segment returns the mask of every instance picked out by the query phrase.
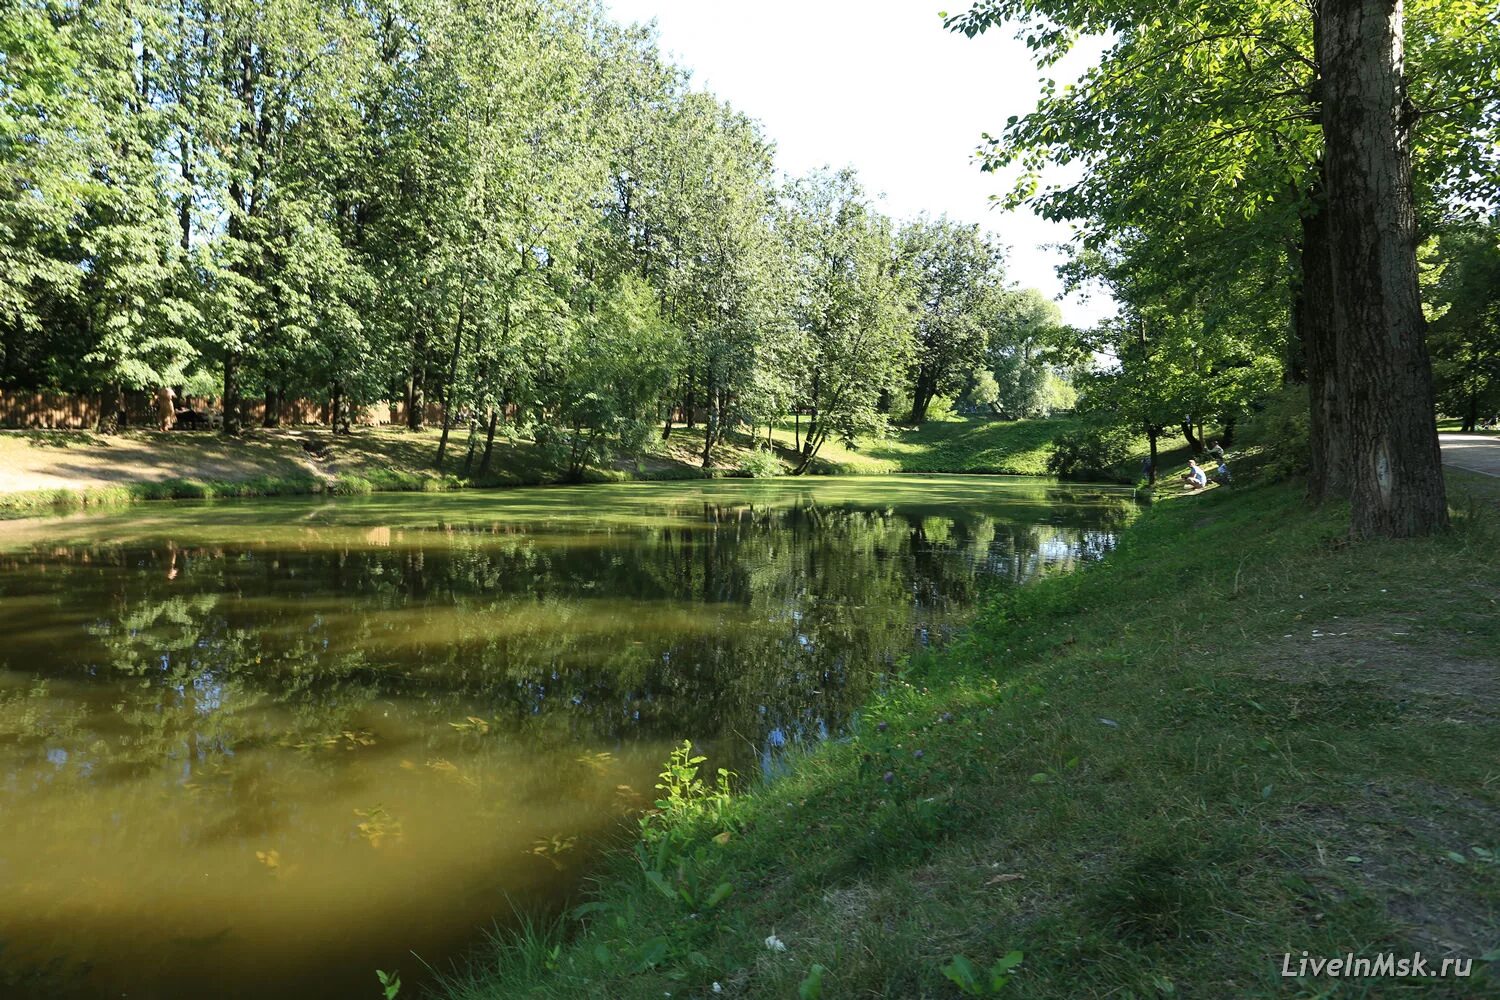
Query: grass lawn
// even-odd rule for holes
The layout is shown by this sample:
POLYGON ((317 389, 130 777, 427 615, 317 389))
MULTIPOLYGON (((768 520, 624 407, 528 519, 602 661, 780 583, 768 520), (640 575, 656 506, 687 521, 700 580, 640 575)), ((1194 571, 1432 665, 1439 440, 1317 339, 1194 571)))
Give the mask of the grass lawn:
POLYGON ((1052 442, 1060 435, 1081 426, 1081 421, 1069 416, 1042 420, 1005 421, 977 418, 930 421, 916 428, 903 430, 887 440, 873 443, 867 449, 871 457, 897 462, 903 472, 974 472, 1025 475, 1046 475, 1052 442))
POLYGON ((1500 429, 1485 430, 1479 429, 1468 432, 1461 431, 1462 421, 1457 418, 1443 418, 1438 421, 1438 433, 1467 433, 1491 436, 1500 436, 1500 429))
POLYGON ((1297 485, 1239 487, 1158 499, 1104 563, 998 596, 948 649, 918 659, 858 720, 852 735, 800 758, 788 777, 724 801, 711 795, 673 794, 639 854, 621 853, 579 914, 505 939, 444 990, 449 997, 956 997, 970 967, 978 970, 970 995, 988 995, 988 968, 1013 951, 1025 955, 997 995, 1020 997, 1500 996, 1500 592, 1500 505, 1484 477, 1454 477, 1455 529, 1431 540, 1348 544, 1345 511, 1308 509, 1297 485), (1411 954, 1474 959, 1468 980, 1282 979, 1282 955, 1411 954))
MULTIPOLYGON (((1010 421, 980 417, 954 417, 930 420, 917 427, 893 427, 888 437, 862 441, 852 450, 835 441, 828 441, 819 452, 818 471, 846 474, 882 474, 894 472, 973 473, 1047 476, 1047 460, 1057 437, 1081 426, 1083 421, 1073 417, 1010 421)), ((796 437, 792 425, 783 422, 773 430, 776 443, 790 454, 796 437)), ((1139 464, 1137 456, 1122 474, 1127 480, 1139 464)), ((1139 451, 1143 456, 1147 448, 1143 437, 1139 451)), ((1164 443, 1163 468, 1168 461, 1164 443)))

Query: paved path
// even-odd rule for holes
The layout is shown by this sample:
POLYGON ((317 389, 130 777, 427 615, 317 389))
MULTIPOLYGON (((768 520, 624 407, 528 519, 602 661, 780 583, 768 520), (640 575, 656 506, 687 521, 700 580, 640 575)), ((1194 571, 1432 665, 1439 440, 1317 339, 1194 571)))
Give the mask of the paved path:
POLYGON ((1440 440, 1443 462, 1448 465, 1500 478, 1500 436, 1453 434, 1440 434, 1440 440))

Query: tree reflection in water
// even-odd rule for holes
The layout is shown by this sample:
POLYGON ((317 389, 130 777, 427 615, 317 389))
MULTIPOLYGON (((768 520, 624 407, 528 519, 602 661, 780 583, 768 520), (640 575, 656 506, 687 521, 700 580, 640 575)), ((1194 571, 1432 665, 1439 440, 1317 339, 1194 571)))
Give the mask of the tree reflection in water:
POLYGON ((63 542, 0 534, 0 664, 0 925, 6 943, 0 986, 44 985, 52 993, 131 989, 134 994, 283 990, 316 970, 317 995, 362 989, 371 969, 414 948, 429 959, 450 956, 513 900, 547 901, 567 892, 623 816, 641 807, 668 745, 689 737, 740 773, 771 772, 786 749, 837 734, 900 658, 947 635, 984 587, 1012 585, 1104 555, 1131 510, 1129 493, 941 478, 924 490, 886 480, 766 489, 739 484, 561 491, 563 502, 523 494, 430 498, 185 508, 147 518, 132 532, 125 517, 56 526, 63 542))

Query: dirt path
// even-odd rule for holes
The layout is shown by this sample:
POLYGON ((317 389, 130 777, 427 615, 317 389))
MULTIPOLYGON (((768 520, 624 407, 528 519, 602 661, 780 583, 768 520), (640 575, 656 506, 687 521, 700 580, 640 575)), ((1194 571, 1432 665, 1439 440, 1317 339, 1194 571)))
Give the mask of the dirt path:
POLYGON ((321 473, 308 459, 295 432, 267 433, 230 443, 215 434, 191 432, 133 432, 109 437, 82 432, 0 432, 0 493, 58 489, 86 489, 135 482, 151 482, 175 479, 240 480, 260 476, 286 477, 321 473))
POLYGON ((1443 462, 1447 465, 1490 476, 1500 477, 1500 437, 1480 435, 1440 434, 1440 440, 1443 462))

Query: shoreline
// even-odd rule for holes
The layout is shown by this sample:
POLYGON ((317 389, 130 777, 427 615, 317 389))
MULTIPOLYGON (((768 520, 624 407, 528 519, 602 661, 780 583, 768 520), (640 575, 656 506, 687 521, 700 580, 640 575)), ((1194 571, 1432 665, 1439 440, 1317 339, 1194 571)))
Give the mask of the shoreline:
MULTIPOLYGON (((954 644, 913 658, 887 693, 864 708, 850 737, 798 756, 784 777, 725 799, 708 778, 644 826, 636 847, 607 858, 584 902, 556 920, 530 919, 437 987, 444 1000, 596 994, 610 997, 823 995, 946 996, 968 969, 983 983, 992 965, 1022 953, 1005 994, 1037 998, 1128 988, 1150 996, 1165 982, 1187 995, 1236 995, 1283 986, 1273 955, 1390 951, 1483 956, 1500 928, 1500 875, 1476 853, 1500 810, 1500 794, 1479 762, 1500 753, 1500 621, 1474 599, 1500 586, 1500 566, 1489 564, 1460 579, 1445 568, 1466 552, 1493 551, 1500 521, 1485 486, 1459 473, 1450 479, 1462 504, 1453 533, 1419 542, 1338 544, 1341 510, 1307 510, 1296 482, 1174 497, 1142 513, 1104 562, 985 600, 954 644), (1457 727, 1453 717, 1475 698, 1492 709, 1457 727), (727 886, 713 904, 690 887, 727 886), (1407 899, 1444 901, 1412 912, 1407 899)), ((1429 982, 1443 996, 1473 996, 1477 981, 1429 982)))
MULTIPOLYGON (((448 459, 440 469, 433 462, 439 436, 430 430, 364 429, 350 436, 331 436, 321 427, 254 431, 237 440, 196 432, 142 432, 106 437, 85 431, 0 431, 0 464, 9 465, 8 475, 0 475, 0 519, 120 507, 147 501, 310 495, 361 495, 386 492, 422 492, 633 481, 688 481, 713 478, 754 478, 745 459, 753 453, 749 438, 738 434, 716 449, 710 469, 703 469, 696 442, 681 434, 649 453, 619 455, 607 467, 590 467, 574 480, 545 451, 526 439, 496 439, 491 469, 464 475, 465 440, 451 439, 448 459), (4 489, 8 484, 44 483, 40 488, 4 489)), ((976 419, 934 422, 852 450, 830 442, 807 475, 866 475, 904 473, 1046 476, 1045 457, 1053 439, 1076 425, 1070 418, 1043 421, 992 421, 976 419)), ((786 473, 792 457, 790 431, 777 430, 774 440, 777 457, 786 473)))

